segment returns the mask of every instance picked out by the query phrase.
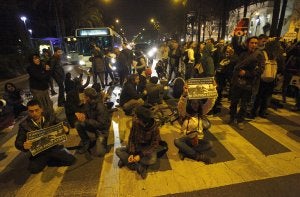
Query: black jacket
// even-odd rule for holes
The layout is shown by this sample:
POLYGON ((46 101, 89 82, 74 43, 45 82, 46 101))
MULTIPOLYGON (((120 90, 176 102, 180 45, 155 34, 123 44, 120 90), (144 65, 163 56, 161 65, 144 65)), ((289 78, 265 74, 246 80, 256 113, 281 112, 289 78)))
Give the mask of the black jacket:
POLYGON ((111 117, 106 107, 102 101, 99 98, 96 99, 91 101, 90 103, 84 104, 81 111, 86 115, 86 119, 85 122, 95 128, 96 128, 101 131, 108 131, 111 123, 111 117))
POLYGON ((251 90, 256 81, 259 80, 264 68, 264 63, 265 61, 262 53, 260 50, 256 50, 256 51, 250 54, 246 52, 241 53, 239 57, 239 61, 235 67, 233 71, 232 85, 234 86, 238 85, 238 82, 239 78, 243 78, 246 82, 246 83, 243 88, 251 90), (239 75, 239 71, 241 70, 245 70, 245 75, 241 77, 239 75))
POLYGON ((30 89, 39 90, 47 90, 49 87, 49 81, 51 74, 51 72, 50 71, 46 71, 42 65, 43 64, 37 65, 32 64, 26 68, 29 75, 29 83, 30 89))
POLYGON ((62 83, 63 83, 65 78, 65 73, 63 68, 61 64, 61 60, 53 56, 52 57, 50 60, 50 65, 52 73, 52 77, 57 81, 55 82, 62 83))
POLYGON ((120 96, 120 106, 122 106, 127 102, 132 99, 138 99, 142 97, 139 93, 138 95, 137 86, 135 84, 128 82, 125 83, 120 96))
MULTIPOLYGON (((27 150, 25 150, 23 146, 23 143, 26 141, 28 132, 41 129, 36 125, 33 122, 29 116, 27 119, 20 123, 18 132, 15 143, 15 147, 19 150, 25 152, 29 151, 27 150)), ((43 128, 48 128, 46 127, 52 126, 59 123, 60 122, 62 122, 54 116, 49 116, 44 118, 43 128)))

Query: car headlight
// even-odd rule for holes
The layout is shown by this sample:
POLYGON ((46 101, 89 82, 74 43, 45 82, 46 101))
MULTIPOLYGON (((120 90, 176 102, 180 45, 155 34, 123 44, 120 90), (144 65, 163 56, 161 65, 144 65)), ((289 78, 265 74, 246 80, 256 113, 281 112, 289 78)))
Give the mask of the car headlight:
POLYGON ((111 58, 111 62, 112 64, 116 63, 116 59, 115 58, 111 58))
POLYGON ((116 69, 116 67, 114 66, 112 66, 112 70, 115 71, 116 69))
POLYGON ((79 65, 85 65, 85 61, 81 60, 79 61, 79 65))

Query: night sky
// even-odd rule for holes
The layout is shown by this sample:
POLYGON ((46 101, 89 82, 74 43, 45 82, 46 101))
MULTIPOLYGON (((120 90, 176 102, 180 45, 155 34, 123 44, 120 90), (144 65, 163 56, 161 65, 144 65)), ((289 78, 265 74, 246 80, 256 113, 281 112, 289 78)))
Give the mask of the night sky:
POLYGON ((176 5, 172 4, 172 0, 111 0, 111 3, 107 4, 102 4, 101 6, 104 12, 104 18, 110 18, 111 21, 114 18, 118 18, 120 21, 120 26, 125 29, 125 36, 130 39, 140 31, 143 27, 147 28, 151 28, 150 18, 154 17, 160 23, 161 31, 175 31, 176 27, 182 26, 184 20, 183 9, 182 5, 176 5))

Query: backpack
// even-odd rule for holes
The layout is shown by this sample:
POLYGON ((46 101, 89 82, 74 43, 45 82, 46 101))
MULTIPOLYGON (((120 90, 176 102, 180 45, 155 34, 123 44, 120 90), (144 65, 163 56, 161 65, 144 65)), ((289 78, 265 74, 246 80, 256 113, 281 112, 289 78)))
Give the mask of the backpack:
POLYGON ((188 50, 184 51, 184 52, 182 56, 182 61, 186 64, 188 64, 189 60, 188 55, 188 50))
POLYGON ((267 53, 264 50, 263 52, 265 59, 265 67, 263 72, 261 76, 261 79, 265 82, 271 82, 275 80, 277 72, 277 64, 276 60, 269 60, 268 57, 267 53))

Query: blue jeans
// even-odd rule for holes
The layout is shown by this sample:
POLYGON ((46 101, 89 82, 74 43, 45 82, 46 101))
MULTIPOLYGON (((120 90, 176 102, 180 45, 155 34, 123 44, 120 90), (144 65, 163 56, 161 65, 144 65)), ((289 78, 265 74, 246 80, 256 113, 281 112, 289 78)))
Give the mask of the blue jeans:
POLYGON ((183 154, 192 159, 196 157, 197 153, 200 153, 208 150, 211 149, 212 145, 210 141, 200 139, 197 146, 193 146, 191 142, 191 138, 184 136, 185 137, 178 138, 174 140, 174 144, 179 150, 179 152, 183 153, 183 154))

